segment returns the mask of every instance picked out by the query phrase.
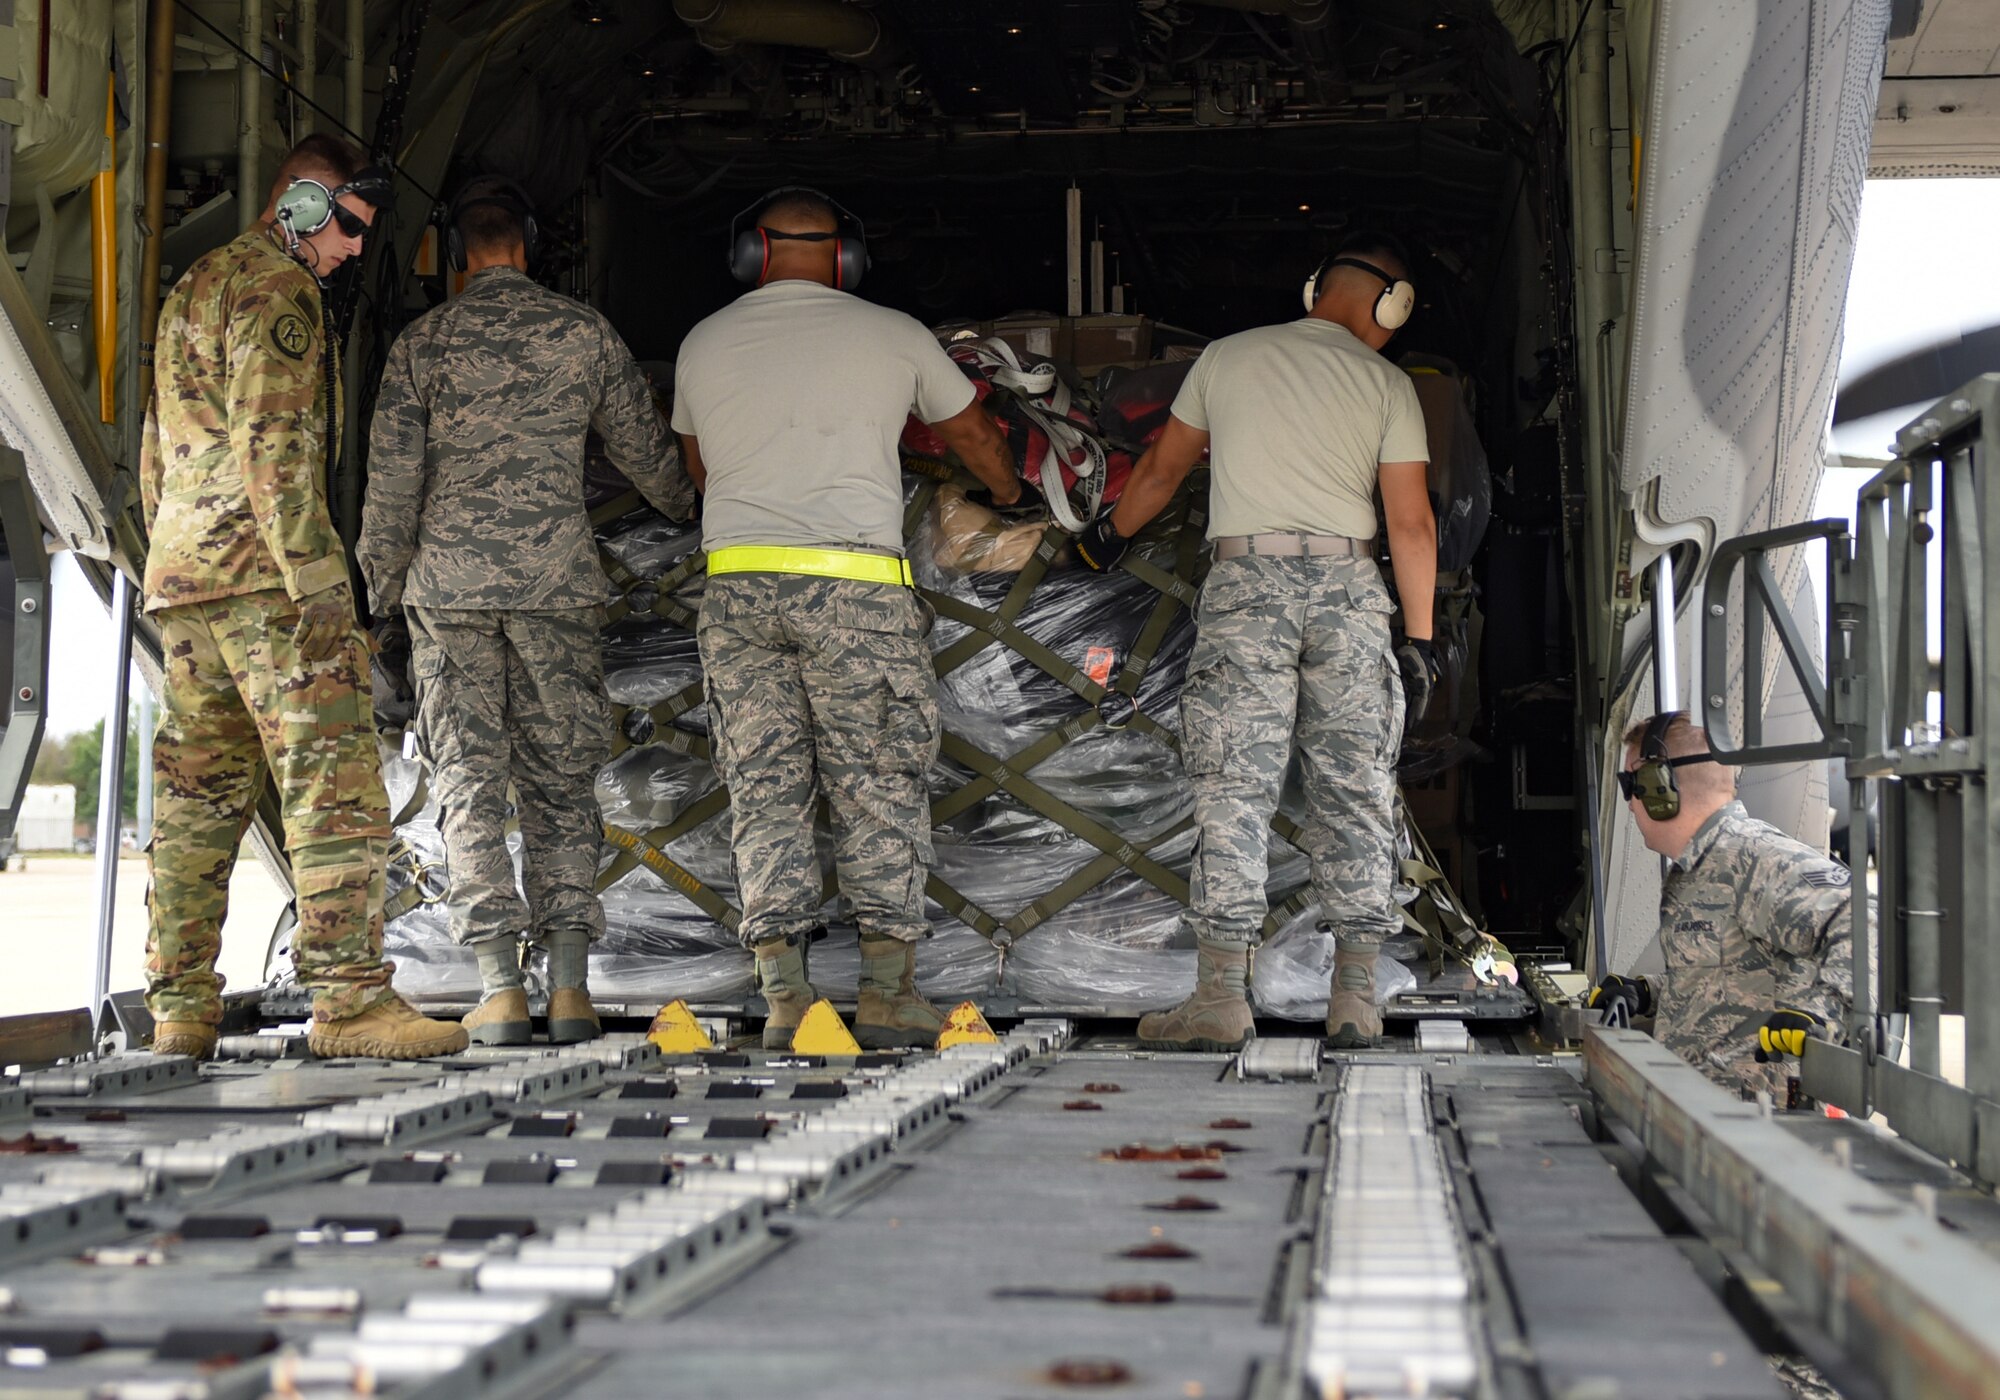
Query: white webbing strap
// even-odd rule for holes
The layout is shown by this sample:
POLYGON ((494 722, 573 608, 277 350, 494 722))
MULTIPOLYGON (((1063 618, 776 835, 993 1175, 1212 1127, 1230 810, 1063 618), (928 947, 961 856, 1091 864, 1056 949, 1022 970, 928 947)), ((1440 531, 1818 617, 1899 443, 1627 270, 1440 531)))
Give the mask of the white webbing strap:
POLYGON ((1033 465, 1033 479, 1039 487, 1056 524, 1072 534, 1080 531, 1101 507, 1105 485, 1105 453, 1101 444, 1067 416, 1072 403, 1070 389, 1049 363, 1024 368, 1012 346, 996 337, 951 348, 962 353, 969 352, 991 383, 1014 392, 1020 411, 1040 429, 1050 444, 1041 461, 1033 465), (1062 482, 1064 468, 1076 477, 1087 502, 1081 516, 1077 513, 1062 482))

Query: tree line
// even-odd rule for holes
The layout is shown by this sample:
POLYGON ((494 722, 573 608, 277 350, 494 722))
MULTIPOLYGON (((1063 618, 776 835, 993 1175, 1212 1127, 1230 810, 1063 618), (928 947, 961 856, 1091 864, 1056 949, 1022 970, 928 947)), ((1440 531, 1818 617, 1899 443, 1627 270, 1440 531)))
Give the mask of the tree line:
MULTIPOLYGON (((76 819, 94 828, 98 817, 100 777, 103 763, 104 722, 100 720, 93 728, 70 735, 45 736, 30 778, 36 784, 72 784, 76 789, 76 819)), ((128 721, 123 777, 122 816, 129 823, 137 810, 138 764, 138 730, 136 719, 128 721)))

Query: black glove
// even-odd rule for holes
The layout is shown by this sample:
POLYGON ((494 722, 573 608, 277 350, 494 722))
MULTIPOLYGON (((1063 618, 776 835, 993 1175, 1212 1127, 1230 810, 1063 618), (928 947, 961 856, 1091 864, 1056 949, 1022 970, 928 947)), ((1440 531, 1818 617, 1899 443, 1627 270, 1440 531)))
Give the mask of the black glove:
POLYGON ((1586 1007, 1600 1012, 1602 1024, 1628 1029, 1633 1017, 1652 1015, 1656 1007, 1655 996, 1649 982, 1644 977, 1623 977, 1615 974, 1606 976, 1591 992, 1586 1007))
POLYGON ((1758 1029, 1758 1046, 1754 1059, 1759 1063, 1766 1063, 1790 1056, 1796 1058, 1802 1056, 1804 1044, 1808 1039, 1825 1040, 1829 1038, 1830 1026, 1815 1014, 1795 1008, 1784 1007, 1773 1012, 1758 1029))
POLYGON ((1126 551, 1129 542, 1117 532, 1111 521, 1111 511, 1107 508, 1089 522, 1073 541, 1078 556, 1087 567, 1097 572, 1106 572, 1115 567, 1126 551))
POLYGON ((987 510, 1004 519, 1024 518, 1042 514, 1044 509, 1042 499, 1022 485, 1015 500, 1005 505, 995 502, 992 489, 982 487, 965 491, 965 498, 968 503, 987 510))
POLYGON ((412 647, 407 620, 401 613, 384 619, 377 624, 373 634, 377 645, 376 663, 400 700, 409 700, 414 695, 410 679, 412 647))
POLYGON ((1406 696, 1405 734, 1411 732, 1422 722, 1441 672, 1433 641, 1427 638, 1406 638, 1395 654, 1406 696))

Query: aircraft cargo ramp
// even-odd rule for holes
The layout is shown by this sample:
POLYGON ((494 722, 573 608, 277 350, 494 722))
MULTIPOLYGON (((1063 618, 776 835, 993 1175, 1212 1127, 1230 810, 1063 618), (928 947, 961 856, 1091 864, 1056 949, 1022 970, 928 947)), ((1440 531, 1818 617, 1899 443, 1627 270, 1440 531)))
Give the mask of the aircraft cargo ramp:
POLYGON ((216 1066, 133 1054, 25 1070, 0 1102, 0 1383, 8 1395, 138 1400, 372 1394, 385 1397, 1166 1396, 1433 1395, 1777 1398, 1785 1393, 1763 1352, 1798 1349, 1818 1360, 1847 1397, 1994 1394, 2000 1209, 1868 1130, 1734 1105, 1642 1036, 1594 1033, 1584 1063, 1506 1054, 1500 1045, 1326 1059, 1315 1039, 1260 1038, 1241 1056, 1150 1056, 1055 1021, 1027 1021, 993 1042, 922 1055, 826 1059, 729 1050, 670 1057, 635 1035, 564 1050, 479 1051, 433 1066, 302 1059, 284 1036, 232 1037, 216 1066), (1716 1225, 1737 1170, 1763 1173, 1752 1229, 1716 1225))

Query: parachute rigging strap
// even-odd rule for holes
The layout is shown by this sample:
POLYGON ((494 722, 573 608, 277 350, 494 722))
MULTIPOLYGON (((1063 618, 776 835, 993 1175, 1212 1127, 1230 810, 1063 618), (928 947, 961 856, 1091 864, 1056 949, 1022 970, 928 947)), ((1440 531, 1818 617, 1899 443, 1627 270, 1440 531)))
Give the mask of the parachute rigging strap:
POLYGON ((411 794, 392 816, 389 823, 394 828, 399 828, 419 814, 428 803, 430 795, 428 776, 430 770, 428 760, 418 762, 415 782, 411 794))
POLYGON ((637 490, 633 489, 624 492, 604 502, 588 511, 587 518, 593 529, 600 527, 631 513, 647 503, 637 490))

